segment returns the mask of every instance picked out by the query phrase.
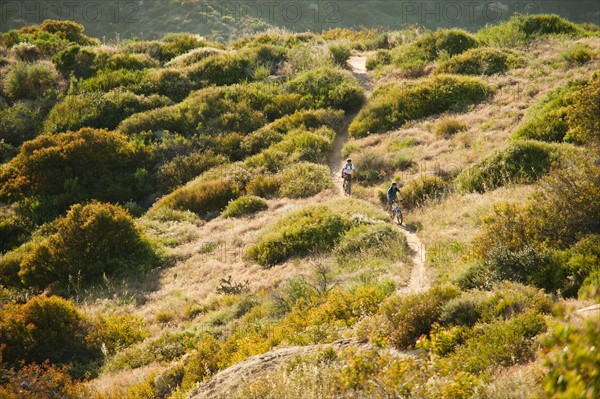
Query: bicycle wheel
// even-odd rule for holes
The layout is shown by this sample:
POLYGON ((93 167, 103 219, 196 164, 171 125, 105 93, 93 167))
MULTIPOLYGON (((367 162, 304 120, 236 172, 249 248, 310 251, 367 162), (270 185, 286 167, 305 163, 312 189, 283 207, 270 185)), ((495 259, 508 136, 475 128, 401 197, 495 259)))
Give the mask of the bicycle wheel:
POLYGON ((403 219, 403 217, 402 212, 400 208, 397 208, 395 216, 396 220, 398 225, 402 225, 403 219))

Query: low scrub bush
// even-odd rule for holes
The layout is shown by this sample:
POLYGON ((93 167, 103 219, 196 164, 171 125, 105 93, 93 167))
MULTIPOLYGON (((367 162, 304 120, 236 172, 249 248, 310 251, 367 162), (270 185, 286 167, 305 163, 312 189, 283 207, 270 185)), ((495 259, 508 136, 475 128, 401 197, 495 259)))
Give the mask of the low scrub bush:
POLYGON ((120 53, 116 53, 109 56, 107 60, 102 63, 103 69, 110 70, 119 70, 123 69, 130 70, 141 70, 151 68, 155 68, 159 66, 158 62, 145 54, 120 53))
POLYGON ((486 325, 476 326, 470 337, 448 357, 440 361, 442 369, 449 373, 454 373, 457 369, 478 375, 493 367, 507 367, 517 364, 524 364, 534 359, 537 351, 535 337, 547 329, 546 323, 542 315, 530 311, 514 317, 507 321, 499 320, 486 325))
POLYGON ((13 210, 7 207, 0 207, 0 254, 1 254, 25 242, 30 234, 30 227, 27 221, 19 215, 13 210))
POLYGON ((55 364, 71 363, 76 361, 81 362, 96 357, 99 349, 89 345, 86 339, 87 332, 92 323, 79 311, 72 302, 55 296, 49 297, 41 295, 32 298, 23 304, 7 304, 0 311, 0 344, 2 348, 2 360, 10 365, 18 365, 20 361, 28 364, 34 362, 40 364, 47 360, 55 364))
POLYGON ((30 63, 38 60, 43 57, 42 51, 38 47, 33 44, 25 42, 20 43, 15 45, 10 49, 11 54, 17 58, 17 60, 30 63))
POLYGON ((159 186, 163 192, 168 192, 187 183, 204 172, 216 166, 226 163, 227 159, 224 156, 215 154, 210 150, 203 152, 194 152, 189 154, 176 156, 161 166, 157 174, 159 186))
POLYGON ((453 136, 459 132, 468 130, 467 125, 463 122, 451 117, 448 117, 441 119, 435 124, 434 131, 436 135, 441 138, 449 138, 453 136))
POLYGON ((167 67, 187 67, 197 63, 208 57, 222 54, 223 50, 211 47, 200 47, 192 50, 186 53, 180 55, 172 59, 164 65, 167 67))
POLYGON ((369 57, 366 62, 366 69, 370 71, 380 68, 383 66, 388 65, 392 63, 392 53, 388 50, 383 49, 377 51, 374 55, 369 57))
POLYGON ((284 217, 262 234, 257 244, 249 248, 246 254, 251 259, 264 266, 268 267, 283 262, 293 256, 298 256, 325 251, 331 249, 339 239, 342 234, 351 227, 351 221, 333 212, 327 206, 314 206, 305 208, 299 211, 284 217))
POLYGON ((292 130, 301 128, 309 130, 317 129, 323 126, 325 126, 333 130, 339 129, 343 125, 344 114, 342 110, 326 109, 312 109, 310 110, 301 110, 278 119, 269 125, 270 128, 280 133, 286 133, 292 130))
POLYGON ((524 122, 519 125, 513 135, 514 138, 532 139, 550 142, 562 142, 569 128, 566 118, 566 108, 570 94, 576 91, 578 87, 583 84, 580 82, 570 82, 565 86, 551 92, 529 109, 524 122))
POLYGON ((571 94, 569 98, 569 105, 565 111, 565 120, 569 127, 564 140, 580 144, 597 145, 600 141, 600 74, 596 74, 591 81, 571 94))
POLYGON ((157 94, 167 97, 176 102, 181 101, 186 98, 191 91, 197 87, 197 83, 194 82, 182 71, 175 69, 164 68, 147 71, 144 75, 144 79, 138 84, 130 87, 135 91, 146 95, 157 94))
POLYGON ((355 179, 359 182, 369 185, 380 183, 388 177, 390 170, 390 163, 382 154, 373 150, 366 149, 360 152, 354 157, 353 161, 356 166, 356 170, 353 175, 355 179))
POLYGON ((292 198, 305 198, 313 196, 327 189, 332 188, 332 184, 328 167, 306 162, 302 162, 290 166, 284 169, 279 175, 279 195, 283 197, 292 198))
POLYGON ((557 35, 561 34, 574 35, 582 33, 582 29, 576 25, 556 15, 551 14, 521 15, 516 14, 508 20, 499 24, 484 28, 477 32, 476 36, 478 40, 487 45, 497 47, 506 47, 510 48, 524 44, 529 40, 542 35, 557 35))
POLYGON ((422 35, 413 41, 399 46, 392 51, 393 60, 394 64, 407 74, 411 76, 419 76, 424 74, 424 69, 427 64, 434 61, 443 55, 444 57, 460 54, 469 49, 476 47, 478 44, 474 36, 463 30, 457 29, 441 29, 434 32, 428 32, 422 35))
POLYGON ((86 285, 100 280, 104 276, 122 275, 142 267, 153 266, 158 260, 148 241, 136 226, 132 217, 121 207, 109 204, 93 203, 85 206, 75 204, 64 217, 57 220, 54 224, 56 232, 38 243, 24 256, 20 266, 19 275, 25 285, 42 288, 52 284, 67 288, 71 285, 86 285))
POLYGON ((101 70, 93 76, 87 79, 74 81, 72 79, 69 91, 70 94, 78 94, 97 91, 103 92, 107 92, 114 89, 123 88, 127 90, 132 90, 140 86, 141 82, 145 79, 147 72, 145 71, 133 70, 122 70, 113 71, 107 70, 101 70))
POLYGON ((249 57, 236 54, 223 53, 223 54, 214 55, 206 58, 188 67, 186 71, 188 78, 195 82, 200 82, 205 86, 213 84, 218 86, 223 85, 229 85, 243 82, 252 78, 252 64, 249 57))
POLYGON ((239 193, 239 188, 234 182, 227 180, 222 179, 211 181, 193 181, 162 198, 154 207, 168 207, 177 210, 188 210, 193 212, 202 217, 215 212, 221 212, 227 205, 232 200, 238 197, 239 193))
POLYGON ((19 146, 26 141, 34 138, 41 131, 44 114, 42 107, 33 102, 26 102, 18 101, 11 106, 0 110, 0 140, 13 146, 19 146))
POLYGON ((248 156, 254 155, 258 153, 283 139, 284 135, 267 126, 251 133, 245 136, 241 144, 242 151, 248 156))
POLYGON ((23 144, 18 155, 8 163, 0 176, 0 197, 5 201, 14 202, 33 197, 51 207, 54 216, 67 208, 71 204, 91 199, 103 201, 126 201, 139 198, 145 194, 144 166, 148 165, 148 155, 144 149, 137 149, 121 134, 100 130, 86 128, 76 132, 61 133, 54 135, 43 135, 23 144))
POLYGON ((329 107, 349 111, 357 108, 364 102, 364 96, 362 88, 349 72, 331 68, 322 68, 314 70, 306 71, 298 74, 286 84, 287 89, 294 93, 299 94, 308 100, 314 108, 325 108, 329 107))
POLYGON ((350 58, 352 50, 349 43, 341 42, 336 42, 338 43, 333 43, 329 45, 329 50, 331 53, 336 64, 340 66, 345 67, 348 59, 350 58))
POLYGON ((273 198, 277 196, 282 183, 280 177, 277 175, 258 175, 249 181, 246 187, 247 193, 253 195, 269 199, 273 198))
POLYGON ((95 346, 104 348, 106 354, 113 355, 122 350, 137 343, 144 341, 150 334, 146 329, 144 320, 140 317, 135 315, 123 313, 116 313, 108 316, 98 316, 94 321, 93 326, 89 332, 87 340, 95 346))
POLYGON ((429 333, 434 322, 438 321, 447 302, 454 298, 459 296, 460 291, 454 287, 450 286, 442 286, 432 288, 427 292, 405 296, 394 296, 388 299, 381 307, 380 312, 385 318, 389 324, 390 331, 389 336, 389 341, 397 348, 402 349, 413 346, 415 342, 421 335, 429 333))
POLYGON ((400 259, 408 253, 408 244, 404 235, 397 229, 387 224, 376 224, 372 225, 363 225, 354 227, 345 233, 339 243, 336 247, 334 253, 339 263, 344 264, 352 264, 356 262, 361 262, 375 258, 386 259, 400 259))
POLYGON ((543 380, 544 391, 549 398, 572 397, 585 397, 592 398, 597 396, 600 392, 600 376, 597 365, 600 360, 600 355, 597 349, 598 336, 600 336, 600 322, 590 320, 580 325, 558 324, 543 342, 543 363, 547 370, 543 380))
POLYGON ((33 64, 18 62, 11 65, 3 79, 2 84, 4 94, 11 100, 23 100, 28 99, 33 100, 46 97, 52 97, 64 91, 66 87, 65 83, 60 75, 52 63, 45 61, 41 61, 33 64))
POLYGON ((328 156, 332 149, 332 143, 336 133, 327 127, 323 127, 314 131, 304 131, 299 129, 288 132, 281 141, 269 147, 276 151, 280 151, 288 154, 291 162, 296 161, 304 161, 318 163, 326 162, 328 156))
POLYGON ((349 133, 355 137, 363 137, 369 134, 383 132, 400 127, 408 121, 440 113, 465 105, 481 102, 493 92, 492 88, 479 79, 461 76, 445 75, 438 75, 433 77, 403 84, 390 84, 377 89, 368 103, 349 126, 349 133))
POLYGON ((112 91, 108 93, 93 92, 84 94, 67 96, 51 110, 44 124, 44 130, 48 133, 53 133, 78 130, 83 127, 115 129, 121 121, 136 113, 169 105, 170 99, 158 95, 144 96, 125 91, 112 91))
POLYGON ((425 175, 412 180, 401 189, 401 193, 403 200, 402 205, 408 209, 424 206, 427 202, 440 200, 448 191, 448 184, 438 177, 425 175))
POLYGON ((255 196, 245 196, 237 199, 229 203, 221 214, 224 218, 236 218, 244 216, 252 215, 261 211, 268 209, 268 205, 262 198, 255 196))
POLYGON ((441 63, 436 69, 436 73, 464 74, 469 75, 492 75, 505 72, 512 68, 522 65, 522 58, 513 51, 490 48, 475 48, 453 57, 441 63))
POLYGON ((79 399, 91 393, 81 384, 77 384, 70 374, 71 370, 69 366, 57 366, 53 365, 49 362, 45 362, 40 365, 36 363, 4 371, 5 381, 0 387, 0 397, 11 399, 16 398, 39 399, 53 398, 70 399, 79 399))
POLYGON ((597 53, 588 46, 588 45, 580 43, 575 43, 561 53, 561 57, 569 66, 573 66, 582 65, 588 62, 594 58, 597 53))
POLYGON ((557 160, 557 150, 546 144, 535 142, 516 142, 505 149, 472 166, 460 173, 455 182, 458 191, 462 193, 473 192, 483 193, 508 184, 514 183, 519 184, 535 182, 549 171, 553 161, 557 160))
POLYGON ((285 65, 283 69, 286 74, 291 76, 306 71, 315 70, 321 68, 330 68, 334 67, 334 62, 333 55, 329 49, 324 45, 308 44, 302 44, 304 45, 295 46, 288 50, 285 65))
POLYGON ((86 79, 91 77, 96 73, 98 68, 97 62, 97 54, 92 50, 75 45, 67 48, 61 51, 52 58, 52 62, 56 65, 56 67, 66 79, 72 75, 78 79, 86 79))

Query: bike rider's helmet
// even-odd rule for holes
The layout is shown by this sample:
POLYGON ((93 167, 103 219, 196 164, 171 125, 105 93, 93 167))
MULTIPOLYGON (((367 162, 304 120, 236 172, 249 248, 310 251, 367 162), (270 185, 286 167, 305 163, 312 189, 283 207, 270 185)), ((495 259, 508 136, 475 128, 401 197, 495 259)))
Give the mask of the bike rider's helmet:
POLYGON ((391 185, 394 186, 398 185, 397 184, 397 182, 396 181, 392 181, 391 185))
POLYGON ((351 159, 347 159, 347 163, 351 163, 352 162, 351 159))

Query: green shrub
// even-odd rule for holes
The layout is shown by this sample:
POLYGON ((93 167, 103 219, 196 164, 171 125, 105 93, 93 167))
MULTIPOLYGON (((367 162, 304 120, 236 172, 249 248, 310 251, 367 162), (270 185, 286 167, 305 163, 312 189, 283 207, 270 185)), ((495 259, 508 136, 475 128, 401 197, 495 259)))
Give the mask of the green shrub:
POLYGON ((334 66, 334 61, 332 53, 326 46, 320 45, 314 45, 304 44, 302 45, 292 47, 287 53, 286 66, 289 70, 289 74, 292 75, 306 71, 315 70, 321 68, 330 68, 334 66))
POLYGON ((251 133, 245 136, 241 144, 241 148, 244 153, 249 156, 254 155, 258 153, 262 150, 267 148, 273 144, 278 142, 283 139, 283 134, 274 130, 267 126, 251 133))
POLYGON ((390 51, 381 49, 377 51, 373 56, 368 57, 366 64, 366 69, 370 71, 392 63, 392 56, 390 51))
POLYGON ((157 174, 159 186, 164 192, 170 191, 188 182, 194 178, 200 175, 204 172, 214 167, 225 163, 227 159, 221 155, 216 155, 210 150, 202 153, 198 152, 194 152, 190 154, 177 156, 161 166, 157 174))
POLYGON ((464 292, 461 296, 452 299, 445 304, 440 315, 440 324, 448 326, 466 326, 470 327, 474 326, 481 317, 484 311, 483 304, 486 299, 486 295, 479 291, 464 292))
POLYGON ((332 143, 336 133, 327 127, 323 127, 314 131, 304 131, 300 129, 288 132, 281 141, 269 147, 274 150, 283 152, 289 155, 292 161, 304 161, 318 163, 326 162, 328 156, 332 149, 332 143))
POLYGON ((39 31, 55 34, 60 37, 62 37, 71 42, 82 45, 95 45, 99 44, 99 40, 85 36, 83 33, 85 29, 84 26, 75 22, 67 20, 57 20, 45 19, 39 27, 39 31))
POLYGON ((565 109, 565 120, 568 124, 569 128, 565 136, 566 141, 584 144, 597 145, 600 141, 600 74, 596 74, 589 83, 583 86, 569 96, 570 105, 565 109))
POLYGON ((308 110, 298 111, 278 119, 269 125, 270 128, 280 133, 286 133, 292 130, 300 128, 311 130, 325 126, 333 130, 340 128, 343 123, 344 115, 343 111, 331 109, 317 109, 313 110, 308 110))
POLYGON ((390 324, 391 331, 389 337, 389 341, 397 348, 402 349, 413 346, 415 342, 420 336, 429 332, 433 323, 438 321, 446 303, 460 294, 459 290, 451 286, 439 286, 431 289, 427 292, 405 296, 394 296, 388 299, 381 307, 380 312, 387 320, 390 324))
POLYGON ((402 205, 408 209, 422 206, 430 201, 435 201, 441 199, 447 192, 448 188, 448 184, 444 182, 441 178, 433 176, 428 176, 424 175, 412 180, 401 189, 401 193, 403 200, 402 205))
POLYGON ((87 319, 70 301, 57 297, 36 296, 30 299, 24 304, 9 304, 0 309, 0 344, 2 348, 2 360, 8 364, 15 365, 22 361, 26 363, 42 363, 47 360, 55 364, 67 363, 76 361, 80 362, 98 355, 97 349, 88 344, 86 340, 86 335, 91 323, 87 319))
POLYGON ((489 48, 475 48, 453 57, 441 63, 436 69, 436 73, 466 74, 469 75, 491 75, 505 72, 512 68, 522 65, 521 57, 512 51, 489 48))
POLYGON ((345 233, 336 247, 334 253, 339 263, 344 264, 349 264, 360 263, 366 261, 370 261, 375 258, 380 259, 400 259, 408 253, 408 244, 404 235, 399 230, 388 224, 377 224, 373 225, 363 225, 352 228, 345 233))
POLYGON ((14 210, 4 207, 0 207, 0 254, 12 249, 26 241, 30 234, 30 227, 26 220, 25 220, 14 212, 14 210))
POLYGON ((247 193, 253 195, 269 199, 276 197, 278 195, 281 184, 281 180, 279 176, 275 175, 259 175, 251 179, 247 185, 246 188, 247 193))
POLYGON ((136 113, 165 106, 170 103, 169 99, 158 95, 144 96, 125 91, 114 91, 107 93, 93 92, 74 96, 70 95, 66 97, 52 109, 45 122, 44 130, 48 133, 53 133, 77 130, 84 127, 113 129, 117 127, 121 121, 136 113))
POLYGON ((222 54, 223 50, 211 47, 200 47, 192 50, 186 53, 180 55, 172 59, 164 65, 167 67, 187 67, 199 62, 208 57, 222 54))
POLYGON ((384 132, 402 126, 405 122, 444 112, 454 108, 482 101, 494 91, 486 84, 479 79, 452 75, 437 75, 432 78, 428 78, 405 84, 392 84, 384 86, 376 90, 369 102, 359 113, 349 127, 349 133, 355 137, 363 137, 369 134, 384 132))
POLYGON ((513 365, 526 363, 534 359, 537 348, 534 338, 540 333, 546 331, 547 327, 544 317, 532 311, 530 311, 514 317, 507 321, 499 320, 486 325, 476 326, 471 336, 452 354, 446 358, 441 360, 442 366, 448 372, 465 371, 477 375, 493 367, 508 367, 513 365))
POLYGON ((398 153, 394 158, 393 164, 395 168, 400 169, 398 170, 404 171, 408 169, 414 165, 415 163, 413 159, 412 155, 408 155, 403 153, 398 153))
POLYGON ((88 341, 97 347, 103 347, 108 355, 113 355, 122 350, 146 339, 149 335, 145 328, 145 321, 140 317, 132 314, 120 313, 116 313, 106 317, 101 315, 97 317, 87 337, 88 341))
POLYGON ((110 56, 103 64, 104 69, 111 70, 118 70, 122 69, 133 70, 141 70, 149 68, 154 68, 159 66, 158 62, 145 54, 117 53, 110 56))
POLYGON ((286 88, 292 92, 299 94, 308 100, 314 108, 325 108, 329 107, 349 111, 357 108, 364 102, 364 96, 362 88, 349 72, 331 68, 318 68, 320 69, 306 71, 298 74, 286 84, 286 88))
POLYGON ((11 100, 35 99, 58 94, 64 90, 65 84, 53 64, 46 61, 41 61, 31 64, 20 62, 11 65, 2 82, 4 94, 11 100))
POLYGON ((138 87, 146 77, 147 73, 146 71, 134 70, 126 70, 122 69, 117 71, 102 70, 93 76, 84 80, 72 81, 71 87, 69 89, 69 94, 78 94, 96 91, 107 92, 119 88, 132 89, 138 87))
POLYGON ((165 35, 161 41, 139 41, 133 40, 125 43, 122 49, 126 52, 139 53, 143 53, 162 62, 166 62, 178 56, 186 53, 191 50, 202 47, 211 46, 211 47, 220 46, 205 40, 199 36, 187 33, 171 33, 165 35))
POLYGON ((588 45, 580 43, 576 43, 571 46, 565 50, 561 52, 561 58, 570 66, 582 65, 588 62, 594 58, 596 54, 588 45))
POLYGON ((7 287, 23 288, 23 284, 19 275, 20 267, 25 255, 31 251, 34 245, 31 241, 0 256, 0 284, 7 287))
POLYGON ((560 324, 553 330, 551 335, 543 342, 544 356, 543 355, 544 365, 548 370, 544 377, 543 384, 545 393, 550 398, 555 399, 569 397, 592 398, 598 396, 600 389, 600 374, 597 366, 600 361, 600 355, 597 349, 597 344, 600 333, 600 324, 596 320, 590 319, 580 326, 560 324))
POLYGON ((147 163, 147 154, 141 149, 136 149, 122 134, 92 129, 81 129, 80 131, 40 136, 23 144, 18 155, 9 162, 0 177, 0 196, 4 201, 13 202, 34 196, 40 201, 49 205, 54 216, 67 208, 71 204, 89 199, 96 199, 102 201, 126 201, 139 198, 145 194, 144 167, 147 163))
POLYGON ((443 55, 452 57, 478 45, 475 37, 463 30, 457 29, 441 29, 434 32, 427 32, 413 41, 402 45, 392 50, 393 63, 410 76, 419 76, 424 74, 424 69, 427 64, 437 59, 443 55))
POLYGON ((279 190, 279 195, 283 197, 292 198, 304 198, 311 197, 327 189, 332 188, 332 184, 328 168, 326 166, 318 165, 306 162, 302 162, 290 166, 284 169, 279 176, 280 185, 279 190))
POLYGON ((463 122, 451 117, 447 117, 437 121, 434 130, 436 136, 446 138, 452 137, 454 135, 459 132, 468 130, 467 125, 463 122))
POLYGON ((15 45, 10 49, 12 55, 13 55, 20 61, 31 63, 36 61, 43 57, 41 50, 33 44, 25 42, 20 43, 15 45))
POLYGON ((275 173, 281 170, 289 161, 289 155, 282 151, 278 150, 274 148, 268 148, 260 153, 251 157, 247 158, 244 163, 252 169, 258 169, 262 168, 271 173, 275 173))
POLYGON ((221 212, 231 200, 235 199, 239 194, 239 189, 237 185, 230 181, 221 179, 212 181, 193 181, 161 199, 154 207, 169 207, 178 210, 188 210, 197 214, 198 216, 203 217, 214 212, 221 212))
POLYGON ((222 85, 229 85, 243 82, 247 80, 251 80, 252 74, 252 69, 251 60, 245 56, 234 54, 224 53, 207 57, 187 68, 186 72, 189 79, 195 82, 199 82, 205 86, 212 84, 219 86, 222 85))
POLYGON ((580 29, 574 24, 565 19, 553 14, 539 14, 537 15, 518 15, 513 17, 520 30, 529 38, 530 37, 540 35, 552 35, 563 34, 572 35, 580 32, 580 29))
POLYGON ((226 218, 235 218, 254 214, 264 210, 268 209, 268 205, 262 198, 255 196, 245 196, 237 199, 229 203, 225 210, 220 214, 226 218))
POLYGON ((506 149, 496 153, 477 164, 465 169, 455 180, 458 191, 462 193, 473 192, 483 193, 508 184, 515 183, 519 184, 535 182, 549 171, 553 161, 557 159, 556 150, 545 144, 531 141, 529 142, 517 142, 512 144, 506 149))
POLYGON ((186 98, 193 89, 197 88, 197 84, 188 77, 185 72, 175 69, 163 68, 165 69, 157 69, 149 70, 144 74, 144 78, 139 84, 132 87, 133 90, 147 95, 154 93, 166 96, 176 102, 178 102, 186 98))
POLYGON ((582 84, 579 82, 570 82, 565 86, 551 92, 529 109, 524 122, 520 124, 512 136, 516 138, 532 139, 551 142, 562 142, 569 128, 566 118, 566 107, 568 104, 568 97, 582 84))
POLYGON ((354 173, 354 177, 356 181, 370 185, 378 183, 386 179, 390 171, 390 164, 386 158, 380 153, 373 150, 366 149, 360 152, 354 157, 353 161, 356 166, 356 170, 354 173))
POLYGON ((67 215, 54 223, 55 233, 35 245, 30 252, 25 255, 21 263, 19 275, 25 285, 41 288, 53 284, 66 287, 70 285, 87 284, 100 281, 104 275, 108 276, 126 273, 141 267, 152 266, 157 260, 153 250, 147 240, 136 226, 131 216, 121 207, 109 204, 94 203, 85 206, 77 205, 72 206, 67 215))
POLYGON ((351 55, 351 48, 349 44, 342 42, 337 43, 329 44, 329 50, 331 53, 336 64, 343 67, 345 66, 347 61, 351 55))
POLYGON ((597 270, 593 272, 586 277, 578 291, 578 298, 582 300, 590 299, 595 301, 596 303, 600 303, 600 271, 597 270))
POLYGON ((333 212, 327 206, 315 206, 306 208, 282 218, 262 234, 258 243, 248 249, 246 253, 249 258, 264 266, 269 267, 282 262, 293 256, 301 256, 306 254, 322 252, 331 249, 339 239, 342 233, 351 227, 351 222, 345 218, 333 212))
POLYGON ((87 79, 94 75, 97 71, 97 67, 96 63, 97 57, 96 53, 91 50, 83 48, 83 50, 78 44, 67 48, 61 51, 52 58, 52 61, 65 78, 70 76, 71 74, 77 78, 87 79))
POLYGON ((34 138, 41 130, 43 119, 43 112, 40 106, 33 102, 28 102, 18 101, 12 106, 0 110, 0 139, 9 144, 15 146, 19 146, 26 141, 34 138))

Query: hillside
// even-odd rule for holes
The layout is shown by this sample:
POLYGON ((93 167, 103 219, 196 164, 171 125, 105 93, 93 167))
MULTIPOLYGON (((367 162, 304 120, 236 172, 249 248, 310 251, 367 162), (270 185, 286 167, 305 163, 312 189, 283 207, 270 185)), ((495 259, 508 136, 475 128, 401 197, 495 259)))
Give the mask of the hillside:
POLYGON ((0 41, 0 398, 427 398, 595 398, 599 393, 600 249, 600 29, 594 24, 577 24, 554 15, 519 15, 473 32, 456 29, 353 30, 337 28, 316 33, 269 29, 232 40, 179 32, 154 40, 126 40, 102 44, 75 22, 47 20, 38 25, 2 33, 0 41), (394 224, 384 209, 391 180, 400 184, 405 224, 394 224), (356 165, 351 197, 343 196, 340 170, 347 157, 356 165))

